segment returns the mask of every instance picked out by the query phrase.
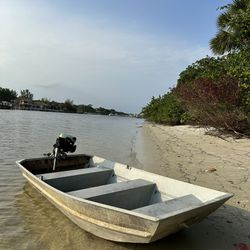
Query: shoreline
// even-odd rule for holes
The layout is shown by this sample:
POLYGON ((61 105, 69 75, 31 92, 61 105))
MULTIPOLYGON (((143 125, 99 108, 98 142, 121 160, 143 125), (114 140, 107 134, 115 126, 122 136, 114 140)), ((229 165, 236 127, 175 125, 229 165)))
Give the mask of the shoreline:
POLYGON ((249 248, 250 244, 250 159, 250 139, 237 139, 229 138, 226 140, 213 136, 205 134, 205 129, 188 126, 164 126, 145 122, 138 135, 137 150, 137 157, 144 170, 193 184, 233 194, 235 195, 224 205, 204 220, 186 231, 193 239, 197 244, 197 249, 208 249, 213 246, 211 249, 233 249, 237 250, 237 244, 246 244, 249 248), (206 234, 200 240, 201 234, 200 230, 205 230, 206 234))
POLYGON ((147 137, 144 141, 145 145, 142 151, 147 152, 146 159, 142 160, 142 157, 139 157, 147 171, 155 171, 160 174, 183 181, 213 189, 217 189, 224 192, 232 193, 235 195, 229 201, 230 204, 250 211, 250 196, 247 192, 250 186, 250 139, 232 139, 224 140, 220 138, 205 134, 205 129, 188 126, 169 126, 157 125, 146 123, 143 127, 141 133, 147 137), (148 158, 151 158, 150 162, 148 158))

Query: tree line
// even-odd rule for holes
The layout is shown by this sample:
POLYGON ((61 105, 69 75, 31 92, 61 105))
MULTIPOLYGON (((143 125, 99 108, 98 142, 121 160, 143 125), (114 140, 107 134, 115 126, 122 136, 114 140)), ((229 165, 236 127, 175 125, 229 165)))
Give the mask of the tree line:
POLYGON ((250 135, 250 0, 235 0, 229 4, 220 8, 221 13, 217 19, 218 32, 210 41, 210 48, 217 57, 206 57, 199 60, 190 65, 183 71, 179 74, 179 78, 175 86, 162 96, 154 97, 151 100, 142 110, 143 117, 148 120, 159 123, 172 125, 189 124, 203 126, 211 126, 222 131, 232 131, 238 134, 250 135))
POLYGON ((94 108, 91 103, 87 105, 83 104, 78 105, 74 104, 73 100, 67 99, 63 102, 58 102, 51 100, 47 98, 42 98, 34 101, 34 95, 27 89, 20 91, 20 95, 18 95, 17 91, 11 89, 5 88, 0 87, 0 108, 9 108, 28 109, 32 109, 32 107, 39 107, 38 110, 53 111, 57 111, 75 113, 86 113, 106 115, 111 115, 128 116, 129 114, 112 109, 102 108, 104 107, 94 108))

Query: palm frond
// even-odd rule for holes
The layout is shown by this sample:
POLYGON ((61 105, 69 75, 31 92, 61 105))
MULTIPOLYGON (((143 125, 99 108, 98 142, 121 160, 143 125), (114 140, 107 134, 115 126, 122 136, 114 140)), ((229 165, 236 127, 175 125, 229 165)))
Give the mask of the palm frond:
POLYGON ((240 10, 246 10, 248 3, 249 5, 249 0, 233 0, 233 2, 234 3, 230 4, 229 11, 236 12, 238 12, 240 10))
POLYGON ((217 25, 219 29, 227 29, 228 25, 229 22, 231 18, 229 13, 227 12, 222 13, 218 18, 217 21, 217 25))
POLYGON ((222 30, 220 30, 213 39, 210 40, 210 47, 214 54, 222 55, 227 52, 230 52, 238 48, 238 45, 235 39, 234 35, 226 31, 222 30))

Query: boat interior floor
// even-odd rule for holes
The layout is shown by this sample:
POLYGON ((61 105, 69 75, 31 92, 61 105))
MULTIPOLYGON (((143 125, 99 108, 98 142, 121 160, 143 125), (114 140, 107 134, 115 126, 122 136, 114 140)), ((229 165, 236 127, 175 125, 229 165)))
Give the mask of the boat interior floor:
POLYGON ((158 190, 156 183, 151 182, 143 179, 125 180, 122 181, 117 177, 112 169, 101 167, 90 167, 81 169, 66 171, 55 172, 37 175, 37 177, 53 187, 70 195, 73 196, 116 207, 133 211, 145 215, 156 217, 161 217, 173 212, 184 209, 202 205, 202 201, 192 194, 178 197, 171 197, 166 194, 162 196, 158 190))

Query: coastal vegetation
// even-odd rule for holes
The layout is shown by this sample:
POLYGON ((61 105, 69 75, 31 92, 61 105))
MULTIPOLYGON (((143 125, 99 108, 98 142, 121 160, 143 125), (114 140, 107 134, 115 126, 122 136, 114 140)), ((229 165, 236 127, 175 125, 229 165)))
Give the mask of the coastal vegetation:
POLYGON ((233 2, 218 9, 222 11, 217 20, 218 32, 210 41, 210 47, 212 51, 218 57, 206 57, 199 60, 190 65, 183 71, 179 74, 179 78, 176 85, 164 95, 156 98, 154 96, 149 103, 142 109, 142 115, 147 120, 159 123, 171 125, 188 124, 213 127, 223 131, 232 131, 238 134, 250 135, 250 0, 234 0, 233 2))
POLYGON ((0 87, 0 108, 5 109, 9 109, 32 110, 44 111, 55 112, 61 112, 86 114, 87 113, 104 115, 121 116, 133 116, 124 112, 117 111, 114 109, 109 109, 101 107, 95 108, 90 104, 87 105, 83 104, 78 105, 74 104, 73 100, 67 99, 63 102, 57 102, 52 100, 52 101, 47 98, 42 98, 34 101, 34 95, 27 89, 20 91, 20 95, 18 95, 17 91, 6 88, 0 87))
POLYGON ((4 88, 0 87, 0 100, 3 102, 10 102, 14 101, 17 97, 17 92, 13 90, 7 89, 9 88, 4 88))

